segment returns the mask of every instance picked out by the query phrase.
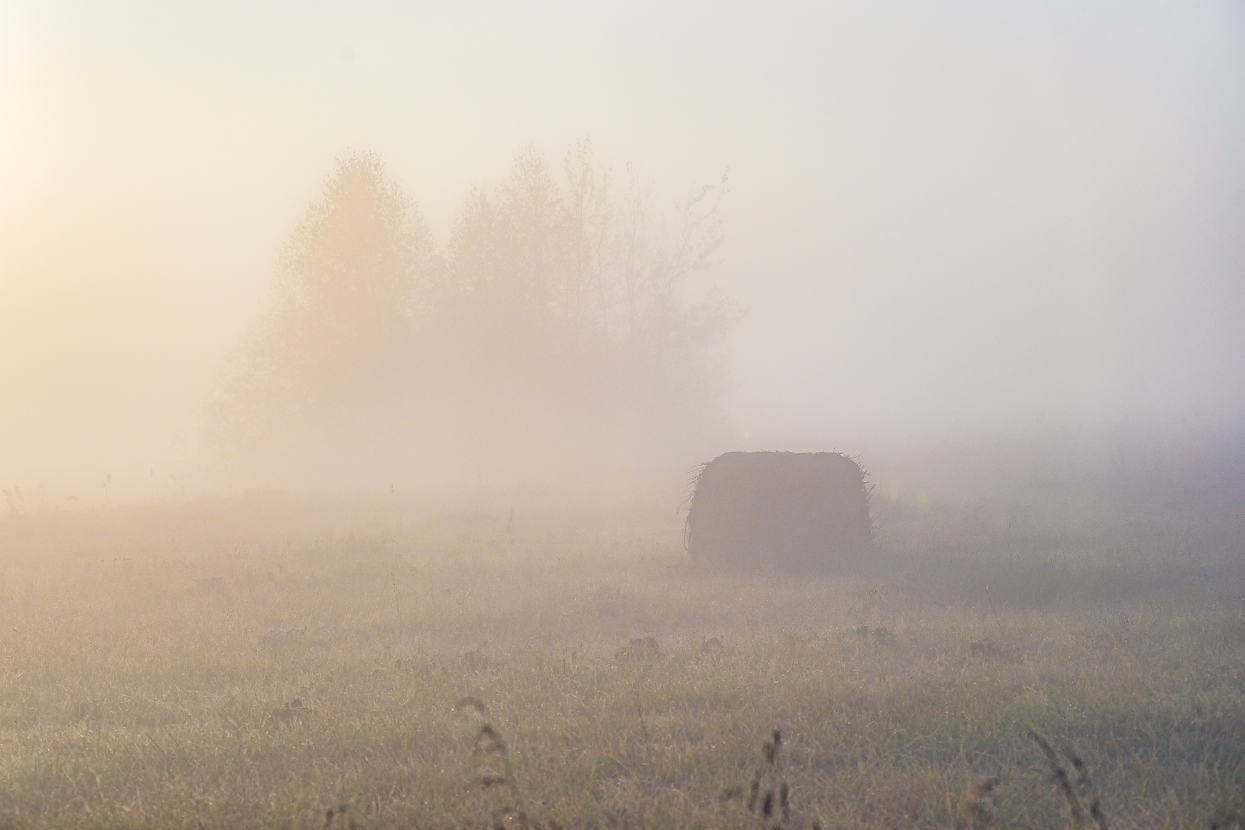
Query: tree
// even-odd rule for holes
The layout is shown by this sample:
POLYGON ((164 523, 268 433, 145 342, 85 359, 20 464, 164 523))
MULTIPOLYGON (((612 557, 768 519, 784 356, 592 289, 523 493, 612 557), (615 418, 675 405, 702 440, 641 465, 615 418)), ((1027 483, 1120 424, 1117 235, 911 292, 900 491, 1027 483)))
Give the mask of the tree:
POLYGON ((641 467, 675 452, 716 417, 722 382, 714 346, 730 321, 730 308, 719 296, 691 303, 686 296, 690 276, 712 264, 722 240, 719 204, 725 186, 702 188, 681 205, 671 240, 654 220, 648 197, 633 179, 616 199, 610 173, 595 166, 587 141, 568 152, 560 182, 533 149, 518 156, 509 178, 493 192, 472 191, 453 228, 443 260, 439 257, 413 205, 385 177, 374 154, 340 158, 323 196, 313 204, 283 251, 277 273, 278 304, 232 360, 209 407, 209 439, 228 454, 309 482, 370 483, 445 481, 448 476, 493 483, 562 478, 590 466, 607 475, 624 466, 641 467))
MULTIPOLYGON (((519 436, 545 433, 548 437, 526 464, 565 468, 587 457, 613 471, 619 464, 646 465, 661 458, 682 460, 695 435, 720 418, 722 378, 716 346, 733 318, 729 304, 718 294, 692 302, 689 283, 694 275, 714 264, 722 241, 720 206, 726 183, 699 189, 678 207, 674 231, 670 234, 655 220, 649 197, 633 177, 616 197, 610 172, 594 165, 589 144, 585 141, 567 153, 561 185, 534 149, 519 155, 509 178, 493 194, 474 192, 453 228, 441 293, 456 311, 453 336, 467 338, 460 352, 478 358, 463 371, 479 380, 481 408, 500 414, 483 434, 504 437, 508 449, 520 444, 519 436), (496 353, 480 354, 491 343, 496 353)), ((510 452, 497 448, 491 458, 510 452)))
POLYGON ((405 378, 415 346, 421 299, 437 265, 433 242, 413 203, 384 174, 384 165, 373 152, 340 157, 321 196, 313 202, 280 253, 275 280, 277 302, 245 344, 231 356, 207 410, 205 438, 211 448, 254 471, 270 470, 281 480, 293 475, 365 468, 374 460, 373 438, 386 438, 393 421, 408 404, 409 386, 405 378))

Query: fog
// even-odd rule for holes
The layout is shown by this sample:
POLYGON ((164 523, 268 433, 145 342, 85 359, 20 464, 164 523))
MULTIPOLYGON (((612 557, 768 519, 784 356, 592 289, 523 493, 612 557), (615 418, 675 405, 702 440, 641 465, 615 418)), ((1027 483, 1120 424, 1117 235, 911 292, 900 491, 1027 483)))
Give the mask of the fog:
MULTIPOLYGON (((152 500, 234 485, 201 452, 204 411, 226 364, 280 299, 274 278, 283 249, 345 153, 374 152, 417 209, 442 252, 473 189, 494 194, 529 147, 559 173, 564 154, 587 136, 619 189, 638 181, 657 220, 677 225, 676 204, 729 171, 714 266, 692 274, 681 289, 690 304, 720 289, 739 314, 717 347, 726 391, 719 419, 684 442, 660 444, 677 487, 694 463, 730 449, 845 450, 898 482, 896 456, 935 447, 1124 441, 1119 436, 1174 436, 1176 451, 1201 435, 1239 430, 1245 401, 1245 14, 1238 3, 946 4, 749 6, 628 4, 463 5, 437 9, 380 4, 155 7, 149 4, 12 3, 0 14, 0 484, 50 506, 152 500)), ((510 485, 522 479, 523 453, 508 461, 501 441, 492 452, 510 485)), ((557 435, 528 443, 531 453, 558 441, 557 435)))

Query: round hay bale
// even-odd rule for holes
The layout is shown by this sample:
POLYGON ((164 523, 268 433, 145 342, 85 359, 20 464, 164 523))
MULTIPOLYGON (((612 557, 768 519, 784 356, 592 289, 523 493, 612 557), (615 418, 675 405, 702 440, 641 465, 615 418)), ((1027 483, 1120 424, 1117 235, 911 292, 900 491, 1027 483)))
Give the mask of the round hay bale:
POLYGON ((765 567, 787 571, 824 571, 827 567, 849 561, 867 548, 873 537, 864 472, 852 458, 836 453, 733 452, 719 456, 702 467, 696 478, 685 527, 685 545, 693 557, 726 567, 765 567))

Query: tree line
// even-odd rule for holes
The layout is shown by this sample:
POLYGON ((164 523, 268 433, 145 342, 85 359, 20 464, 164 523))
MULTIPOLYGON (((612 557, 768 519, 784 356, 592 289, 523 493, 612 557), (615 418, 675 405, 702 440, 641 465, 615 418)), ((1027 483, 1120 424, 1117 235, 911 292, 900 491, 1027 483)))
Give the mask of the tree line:
POLYGON ((414 202, 390 178, 376 153, 344 154, 280 252, 275 275, 275 302, 229 358, 204 409, 204 445, 243 481, 259 485, 355 488, 446 482, 489 485, 556 480, 572 475, 641 473, 667 462, 684 463, 720 424, 723 383, 720 344, 734 313, 720 293, 692 296, 692 277, 715 264, 723 241, 721 207, 727 180, 693 191, 664 222, 635 178, 617 185, 610 171, 596 164, 586 140, 569 150, 558 176, 535 149, 520 154, 500 187, 470 192, 444 247, 437 244, 414 202))

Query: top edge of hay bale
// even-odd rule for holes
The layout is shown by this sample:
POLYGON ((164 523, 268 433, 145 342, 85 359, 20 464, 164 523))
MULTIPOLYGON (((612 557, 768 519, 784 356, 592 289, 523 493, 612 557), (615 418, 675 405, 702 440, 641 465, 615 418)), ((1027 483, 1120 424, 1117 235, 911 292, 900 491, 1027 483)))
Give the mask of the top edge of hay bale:
POLYGON ((781 570, 823 570, 848 560, 866 550, 873 536, 864 471, 854 459, 840 453, 731 452, 718 456, 698 470, 686 520, 685 543, 693 557, 724 566, 765 567, 781 570))

